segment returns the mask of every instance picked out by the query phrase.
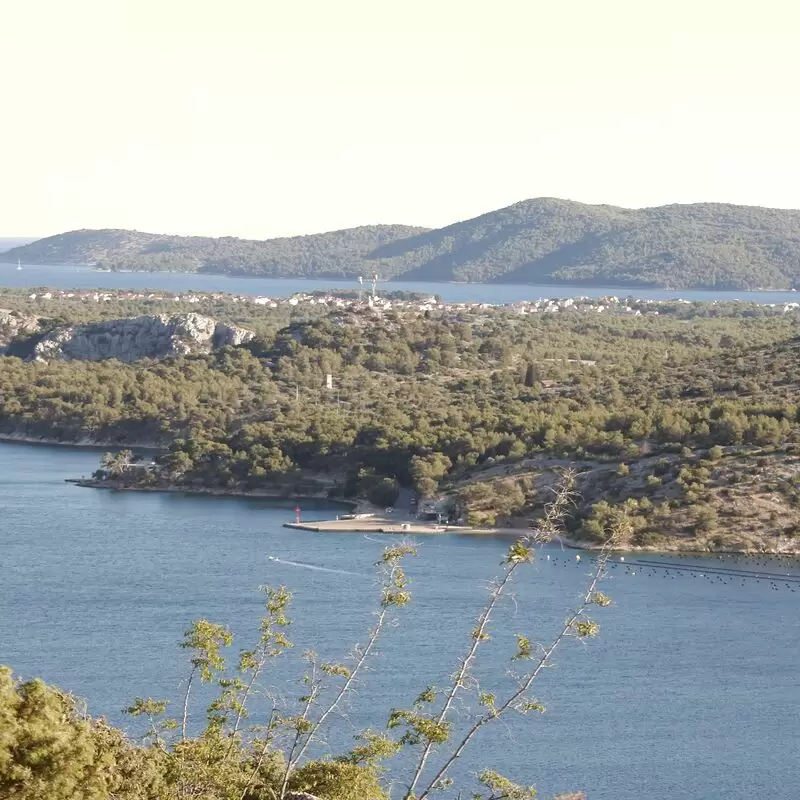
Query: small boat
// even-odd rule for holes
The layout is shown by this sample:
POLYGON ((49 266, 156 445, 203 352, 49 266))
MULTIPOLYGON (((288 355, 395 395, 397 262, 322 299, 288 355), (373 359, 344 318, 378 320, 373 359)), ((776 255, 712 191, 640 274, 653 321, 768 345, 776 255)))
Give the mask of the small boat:
POLYGON ((16 269, 19 271, 22 270, 21 260, 18 257, 18 264, 16 269))

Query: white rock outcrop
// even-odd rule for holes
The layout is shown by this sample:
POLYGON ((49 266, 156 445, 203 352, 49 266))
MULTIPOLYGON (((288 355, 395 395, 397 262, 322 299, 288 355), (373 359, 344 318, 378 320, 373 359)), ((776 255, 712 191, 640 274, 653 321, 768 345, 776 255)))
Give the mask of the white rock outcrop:
POLYGON ((228 345, 239 345, 252 339, 254 334, 246 329, 220 322, 210 317, 194 313, 177 315, 156 315, 61 327, 50 330, 36 344, 29 359, 39 361, 62 360, 83 360, 94 361, 112 359, 129 362, 145 358, 157 358, 207 352, 228 345))
POLYGON ((15 339, 22 336, 27 336, 37 332, 39 329, 39 320, 35 317, 19 312, 6 309, 0 309, 0 356, 4 353, 8 345, 15 339))

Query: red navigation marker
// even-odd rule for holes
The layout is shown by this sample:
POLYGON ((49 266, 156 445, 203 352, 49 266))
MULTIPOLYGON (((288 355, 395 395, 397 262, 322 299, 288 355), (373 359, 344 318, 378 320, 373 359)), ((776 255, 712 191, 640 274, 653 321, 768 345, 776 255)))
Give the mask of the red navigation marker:
POLYGON ((298 505, 295 509, 296 517, 296 523, 299 524, 301 520, 301 509, 298 505))

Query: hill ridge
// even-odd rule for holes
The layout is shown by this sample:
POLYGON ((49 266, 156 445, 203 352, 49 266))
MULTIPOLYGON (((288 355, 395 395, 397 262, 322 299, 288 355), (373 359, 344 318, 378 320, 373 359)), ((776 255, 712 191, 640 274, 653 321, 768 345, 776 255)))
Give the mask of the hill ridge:
POLYGON ((263 240, 154 234, 124 229, 82 229, 59 234, 5 252, 0 258, 38 263, 92 263, 111 269, 193 271, 272 277, 355 277, 378 272, 383 279, 590 285, 630 287, 703 288, 747 290, 800 288, 800 210, 717 203, 674 204, 635 209, 539 196, 436 229, 399 225, 368 225, 334 231, 263 240))

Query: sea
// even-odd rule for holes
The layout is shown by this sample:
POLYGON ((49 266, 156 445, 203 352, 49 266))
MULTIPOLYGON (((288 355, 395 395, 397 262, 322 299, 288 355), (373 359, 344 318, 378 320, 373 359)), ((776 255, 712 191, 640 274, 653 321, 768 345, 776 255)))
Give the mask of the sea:
MULTIPOLYGON (((0 442, 0 661, 24 677, 39 676, 84 698, 90 712, 137 733, 134 723, 121 711, 137 697, 171 698, 176 714, 188 672, 187 653, 176 646, 191 621, 204 618, 229 626, 236 636, 231 658, 255 639, 261 600, 258 587, 284 585, 293 592, 291 638, 296 646, 267 672, 266 684, 289 707, 302 692, 303 652, 312 648, 324 661, 344 661, 374 623, 379 591, 374 566, 388 540, 378 535, 318 533, 284 528, 286 520, 327 518, 337 510, 307 503, 278 505, 255 500, 162 493, 128 493, 79 487, 65 480, 90 474, 98 465, 100 450, 0 442)), ((565 641, 531 692, 547 709, 486 727, 460 760, 454 776, 467 797, 477 772, 489 768, 538 788, 541 797, 581 789, 590 800, 753 800, 796 800, 800 795, 800 687, 797 666, 800 655, 800 565, 797 560, 741 556, 709 557, 627 553, 615 556, 602 589, 613 598, 613 606, 592 613, 602 627, 597 639, 565 641)), ((470 643, 470 632, 511 539, 448 534, 416 539, 418 553, 406 563, 413 600, 387 629, 345 712, 328 731, 329 752, 341 752, 363 728, 383 729, 390 709, 408 707, 427 685, 444 686, 470 643)), ((511 660, 518 632, 541 644, 551 641, 586 585, 594 557, 555 546, 538 551, 536 564, 525 568, 490 626, 491 640, 481 649, 474 673, 483 691, 507 693, 524 666, 511 660)), ((399 797, 411 762, 406 755, 386 764, 399 797)), ((201 723, 205 696, 198 692, 189 721, 194 730, 201 723)), ((458 704, 457 728, 462 730, 475 704, 458 704)), ((263 721, 266 707, 255 705, 253 721, 263 721)))
MULTIPOLYGON (((101 272, 89 267, 62 265, 22 265, 22 269, 17 269, 17 263, 0 262, 0 286, 11 288, 103 289, 171 292, 178 294, 188 292, 224 292, 247 296, 287 297, 300 292, 339 289, 359 290, 359 282, 346 278, 308 279, 243 277, 187 273, 151 272, 101 272)), ((443 302, 460 303, 464 302, 500 305, 544 298, 628 296, 646 300, 730 301, 737 300, 769 304, 800 302, 800 293, 791 291, 742 292, 707 290, 682 290, 554 285, 509 284, 443 283, 408 281, 385 281, 378 284, 378 289, 388 291, 398 290, 439 296, 443 302)))

